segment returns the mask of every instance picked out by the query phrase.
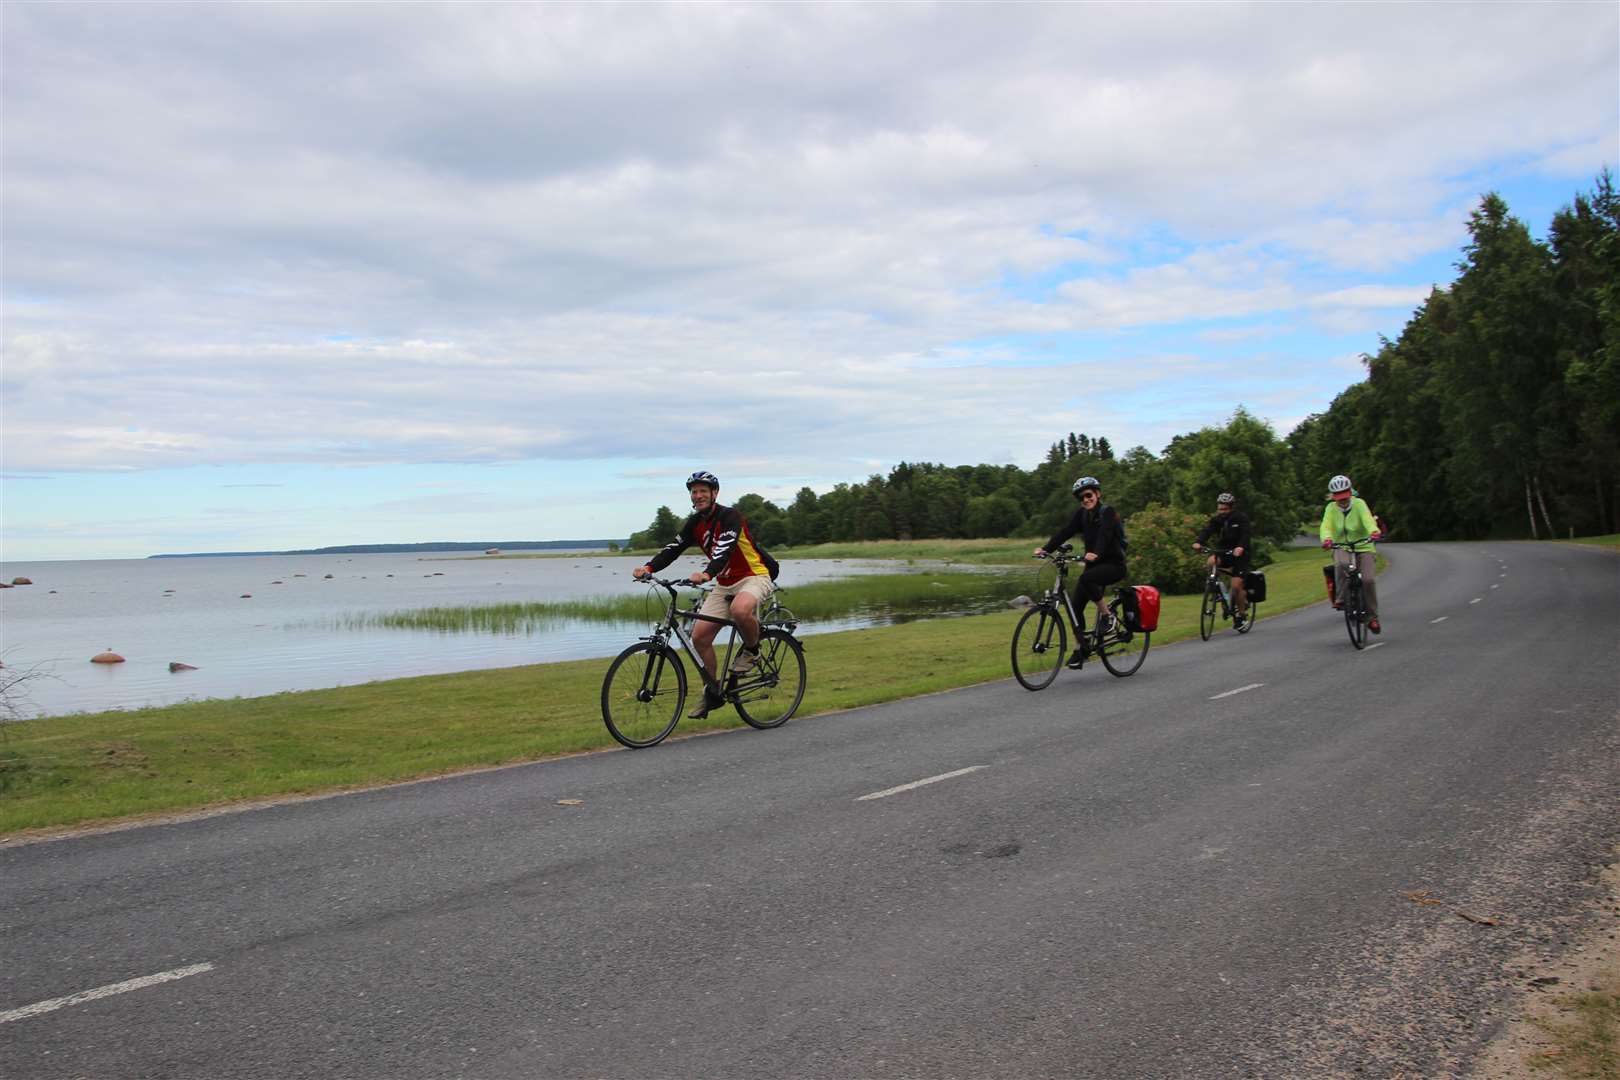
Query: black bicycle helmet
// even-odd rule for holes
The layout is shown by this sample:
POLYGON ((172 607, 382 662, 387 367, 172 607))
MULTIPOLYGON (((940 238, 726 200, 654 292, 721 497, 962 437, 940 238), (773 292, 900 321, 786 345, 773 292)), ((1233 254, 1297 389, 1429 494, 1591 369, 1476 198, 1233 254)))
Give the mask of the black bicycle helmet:
POLYGON ((720 485, 718 478, 711 472, 704 470, 699 470, 690 475, 686 481, 686 486, 689 491, 695 484, 705 484, 718 491, 720 485))

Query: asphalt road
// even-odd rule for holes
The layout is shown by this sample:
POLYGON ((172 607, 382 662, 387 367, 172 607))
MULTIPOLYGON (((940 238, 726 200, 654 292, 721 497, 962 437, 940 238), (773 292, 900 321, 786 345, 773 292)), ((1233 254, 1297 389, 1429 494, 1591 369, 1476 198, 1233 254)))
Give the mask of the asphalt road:
MULTIPOLYGON (((1592 923, 1582 906, 1620 837, 1620 557, 1575 545, 1393 545, 1381 583, 1385 634, 1359 654, 1325 605, 1262 620, 1254 632, 1154 650, 1136 677, 1116 680, 1095 664, 1035 695, 1008 681, 792 723, 775 732, 736 732, 185 822, 0 848, 0 1077, 59 1077, 1268 1077, 1464 1075, 1533 957, 1566 948, 1592 923)), ((809 641, 810 678, 838 679, 809 641)))

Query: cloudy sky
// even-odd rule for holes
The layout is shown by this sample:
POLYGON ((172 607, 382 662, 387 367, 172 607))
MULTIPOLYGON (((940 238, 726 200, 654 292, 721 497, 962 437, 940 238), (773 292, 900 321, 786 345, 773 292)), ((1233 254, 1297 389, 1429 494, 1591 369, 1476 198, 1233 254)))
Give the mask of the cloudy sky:
POLYGON ((3 559, 92 558, 390 541, 622 537, 683 497, 681 478, 700 466, 722 475, 724 495, 822 490, 907 461, 1034 463, 1069 430, 1152 449, 1245 405, 1284 433, 1362 375, 1359 356, 1395 334, 1432 285, 1453 279, 1469 210, 1494 189, 1535 232, 1620 155, 1620 7, 1613 3, 1199 4, 51 4, 9 0, 3 17, 3 559))

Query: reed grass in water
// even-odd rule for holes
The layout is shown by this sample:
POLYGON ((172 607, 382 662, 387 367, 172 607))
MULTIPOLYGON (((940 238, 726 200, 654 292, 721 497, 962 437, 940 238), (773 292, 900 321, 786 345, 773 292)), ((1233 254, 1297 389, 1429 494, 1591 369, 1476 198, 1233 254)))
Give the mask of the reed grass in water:
MULTIPOLYGON (((1002 607, 1013 596, 1028 591, 1031 576, 1026 572, 925 572, 887 575, 871 575, 799 585, 782 591, 782 601, 801 621, 828 620, 868 617, 885 623, 939 615, 980 613, 1002 607)), ((645 592, 568 600, 453 607, 434 607, 347 616, 335 621, 345 629, 385 628, 444 632, 531 633, 553 629, 572 621, 650 625, 664 615, 664 592, 649 587, 645 592)), ((683 592, 683 608, 695 593, 683 592)))

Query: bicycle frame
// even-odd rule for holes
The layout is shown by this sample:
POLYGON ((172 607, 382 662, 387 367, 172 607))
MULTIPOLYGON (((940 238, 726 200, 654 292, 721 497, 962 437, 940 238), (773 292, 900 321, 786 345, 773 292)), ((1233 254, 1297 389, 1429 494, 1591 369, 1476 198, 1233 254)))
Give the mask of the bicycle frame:
POLYGON ((1206 589, 1211 582, 1219 584, 1219 579, 1223 575, 1229 579, 1235 579, 1239 577, 1239 573, 1220 565, 1220 557, 1231 557, 1235 554, 1229 550, 1206 549, 1204 553, 1214 560, 1206 579, 1206 589))
MULTIPOLYGON (((1348 585, 1348 579, 1353 575, 1358 587, 1358 594, 1364 596, 1363 578, 1358 559, 1349 559, 1344 566, 1348 585)), ((1348 552, 1353 555, 1364 554, 1372 554, 1372 551, 1358 546, 1371 541, 1359 540, 1346 543, 1332 542, 1331 546, 1333 550, 1340 550, 1348 552)))
MULTIPOLYGON (((1077 645, 1089 638, 1093 646, 1101 646, 1103 619, 1098 619, 1095 626, 1086 630, 1081 630, 1079 613, 1074 605, 1070 592, 1065 586, 1069 565, 1082 560, 1060 553, 1046 556, 1054 563, 1057 572, 1051 589, 1038 603, 1046 603, 1059 607, 1066 615, 1070 629, 1075 637, 1077 645)), ((1098 610, 1109 610, 1113 606, 1105 603, 1098 610)))
MULTIPOLYGON (((738 638, 738 625, 732 620, 703 614, 697 609, 701 604, 701 594, 690 609, 680 609, 677 587, 698 588, 702 595, 711 590, 692 585, 689 581, 649 578, 650 583, 663 587, 669 594, 668 607, 664 617, 649 635, 643 636, 640 640, 656 642, 665 646, 672 635, 700 675, 706 689, 717 695, 724 693, 724 685, 721 679, 711 674, 698 654, 683 623, 708 622, 731 628, 723 658, 717 653, 717 670, 727 673, 738 638)), ((773 617, 785 611, 773 593, 768 604, 758 615, 761 627, 771 624, 773 617)), ((787 622, 790 631, 795 624, 787 622)))

